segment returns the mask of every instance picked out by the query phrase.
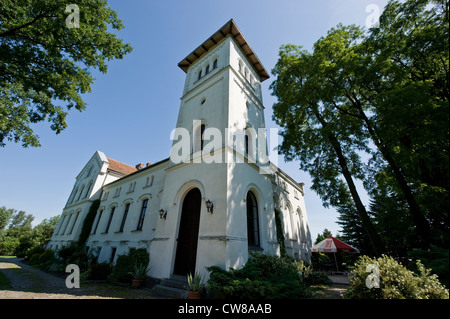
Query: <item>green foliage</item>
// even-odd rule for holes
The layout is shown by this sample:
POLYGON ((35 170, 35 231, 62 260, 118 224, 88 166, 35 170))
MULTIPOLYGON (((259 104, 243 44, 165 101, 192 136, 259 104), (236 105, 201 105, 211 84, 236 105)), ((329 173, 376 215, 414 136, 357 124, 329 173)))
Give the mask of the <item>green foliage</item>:
POLYGON ((188 289, 191 291, 197 292, 198 291, 202 291, 204 287, 203 276, 200 274, 196 272, 193 276, 190 272, 187 276, 188 285, 188 289))
POLYGON ((85 218, 83 222, 83 224, 80 235, 78 240, 78 244, 80 245, 84 245, 90 234, 91 229, 95 219, 100 203, 100 199, 98 199, 93 201, 85 218))
POLYGON ((129 273, 133 273, 135 269, 135 265, 142 265, 146 268, 149 263, 149 254, 145 248, 138 249, 132 250, 127 254, 119 255, 112 273, 108 278, 110 281, 115 282, 129 283, 132 277, 129 273))
POLYGON ((7 141, 21 142, 23 147, 40 146, 38 137, 31 128, 31 124, 48 120, 51 124, 50 128, 58 134, 67 127, 66 118, 69 109, 75 108, 79 111, 85 110, 86 104, 80 96, 90 91, 93 81, 92 70, 98 70, 103 73, 107 72, 107 61, 114 59, 121 59, 133 50, 129 44, 125 44, 111 31, 119 30, 124 27, 116 12, 108 5, 106 0, 36 0, 22 1, 2 0, 0 6, 0 75, 0 146, 5 146, 7 141), (67 28, 66 20, 70 15, 64 11, 69 4, 75 4, 79 6, 80 19, 78 28, 67 28))
POLYGON ((277 235, 277 241, 279 245, 280 249, 280 255, 282 256, 286 256, 286 249, 285 244, 284 233, 281 218, 281 212, 275 208, 276 233, 277 235))
MULTIPOLYGON (((361 244, 370 241, 373 252, 386 251, 405 252, 413 247, 426 247, 431 243, 448 249, 449 173, 449 87, 448 83, 449 49, 448 1, 416 0, 399 1, 391 0, 381 15, 379 26, 365 32, 361 27, 337 25, 315 43, 312 53, 291 44, 281 46, 278 61, 272 72, 277 78, 270 86, 278 101, 274 105, 274 120, 282 129, 283 140, 280 150, 287 160, 299 159, 301 169, 310 173, 313 182, 312 189, 318 193, 324 204, 334 206, 344 216, 341 220, 345 235, 352 236, 361 244), (365 211, 352 179, 361 181, 372 199, 371 212, 365 211)), ((360 246, 370 254, 368 247, 360 246)))
POLYGON ((39 260, 40 262, 44 262, 53 261, 55 260, 55 251, 51 249, 47 249, 40 255, 39 260))
POLYGON ((449 292, 439 281, 436 275, 431 275, 431 271, 427 269, 419 262, 417 262, 418 274, 416 274, 400 264, 391 257, 384 255, 378 259, 365 256, 361 256, 350 276, 350 286, 346 293, 346 297, 360 299, 449 299, 449 292), (373 287, 369 289, 366 285, 366 280, 371 273, 366 270, 369 265, 375 265, 379 268, 380 288, 373 287))
MULTIPOLYGON (((449 289, 449 250, 432 245, 429 250, 418 249, 414 249, 408 252, 408 256, 409 256, 415 260, 420 260, 424 266, 431 269, 432 273, 436 274, 441 282, 449 289)), ((416 262, 408 263, 408 268, 414 271, 418 271, 417 267, 416 262)))
POLYGON ((300 261, 296 261, 297 268, 301 273, 304 282, 308 285, 313 285, 320 284, 331 285, 332 283, 326 272, 313 269, 312 265, 308 265, 302 260, 300 261))
POLYGON ((242 269, 237 270, 230 268, 230 270, 226 271, 216 266, 206 268, 211 273, 207 285, 208 292, 218 297, 236 299, 263 299, 298 298, 305 298, 310 296, 310 291, 303 281, 296 264, 293 260, 287 257, 270 256, 263 254, 252 254, 247 262, 242 269))
POLYGON ((80 272, 84 272, 88 270, 91 264, 96 262, 96 258, 91 254, 87 252, 86 246, 85 246, 74 242, 70 244, 63 247, 58 250, 57 254, 59 258, 59 262, 65 265, 71 264, 75 264, 79 266, 80 272))
POLYGON ((53 233, 55 227, 59 218, 58 216, 43 220, 41 223, 32 228, 31 223, 34 219, 34 216, 23 211, 18 211, 14 209, 8 209, 4 206, 0 208, 0 255, 15 255, 19 257, 23 257, 28 258, 38 250, 43 251, 44 246, 48 243, 53 233))
POLYGON ((113 267, 108 263, 102 262, 104 263, 96 263, 92 264, 89 270, 88 280, 107 280, 108 277, 112 272, 113 267))

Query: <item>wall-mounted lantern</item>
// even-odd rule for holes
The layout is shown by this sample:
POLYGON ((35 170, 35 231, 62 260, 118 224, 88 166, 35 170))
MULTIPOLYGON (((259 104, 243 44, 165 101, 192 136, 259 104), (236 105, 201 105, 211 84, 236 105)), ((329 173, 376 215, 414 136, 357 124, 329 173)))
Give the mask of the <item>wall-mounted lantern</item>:
POLYGON ((164 209, 160 209, 159 212, 160 219, 164 219, 165 220, 167 215, 167 211, 163 210, 164 209))
POLYGON ((207 210, 207 211, 212 214, 213 212, 213 204, 209 199, 205 202, 207 210))

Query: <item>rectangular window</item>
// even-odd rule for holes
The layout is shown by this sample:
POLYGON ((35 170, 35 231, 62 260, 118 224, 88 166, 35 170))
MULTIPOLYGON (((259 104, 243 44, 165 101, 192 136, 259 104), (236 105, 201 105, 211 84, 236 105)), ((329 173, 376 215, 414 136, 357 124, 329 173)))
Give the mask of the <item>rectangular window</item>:
POLYGON ((140 214, 138 224, 137 226, 137 230, 142 230, 143 224, 144 219, 148 203, 148 199, 145 199, 143 202, 142 208, 140 214))
POLYGON ((121 225, 119 231, 119 232, 123 232, 124 227, 126 220, 130 205, 130 204, 129 202, 126 206, 122 220, 121 225))
POLYGON ((200 150, 203 150, 204 144, 204 133, 206 126, 203 124, 202 123, 200 130, 200 150))
POLYGON ((116 247, 112 247, 112 250, 110 259, 110 263, 113 263, 117 248, 116 247))
POLYGON ((115 207, 112 207, 110 216, 105 230, 105 233, 108 233, 113 217, 115 209, 115 207))

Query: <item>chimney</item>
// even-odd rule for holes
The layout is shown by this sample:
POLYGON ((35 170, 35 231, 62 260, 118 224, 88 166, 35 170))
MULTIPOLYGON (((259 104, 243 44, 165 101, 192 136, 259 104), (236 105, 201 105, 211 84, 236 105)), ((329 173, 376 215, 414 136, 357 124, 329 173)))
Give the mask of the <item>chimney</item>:
POLYGON ((140 163, 135 166, 135 167, 139 170, 143 169, 144 165, 145 164, 140 163))

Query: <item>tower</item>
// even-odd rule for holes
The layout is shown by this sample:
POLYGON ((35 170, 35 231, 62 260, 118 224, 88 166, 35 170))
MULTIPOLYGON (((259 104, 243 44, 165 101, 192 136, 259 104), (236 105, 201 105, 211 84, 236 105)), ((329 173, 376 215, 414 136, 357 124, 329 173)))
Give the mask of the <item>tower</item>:
POLYGON ((250 250, 257 250, 272 254, 279 252, 279 246, 276 239, 275 219, 273 201, 272 176, 261 173, 261 166, 268 166, 263 102, 260 83, 270 77, 232 19, 177 64, 186 74, 186 78, 176 128, 173 132, 173 145, 161 200, 162 211, 167 211, 167 218, 157 225, 151 251, 167 261, 160 264, 154 264, 154 276, 166 277, 172 274, 181 275, 196 271, 205 272, 205 266, 215 265, 238 268, 247 260, 250 250))

